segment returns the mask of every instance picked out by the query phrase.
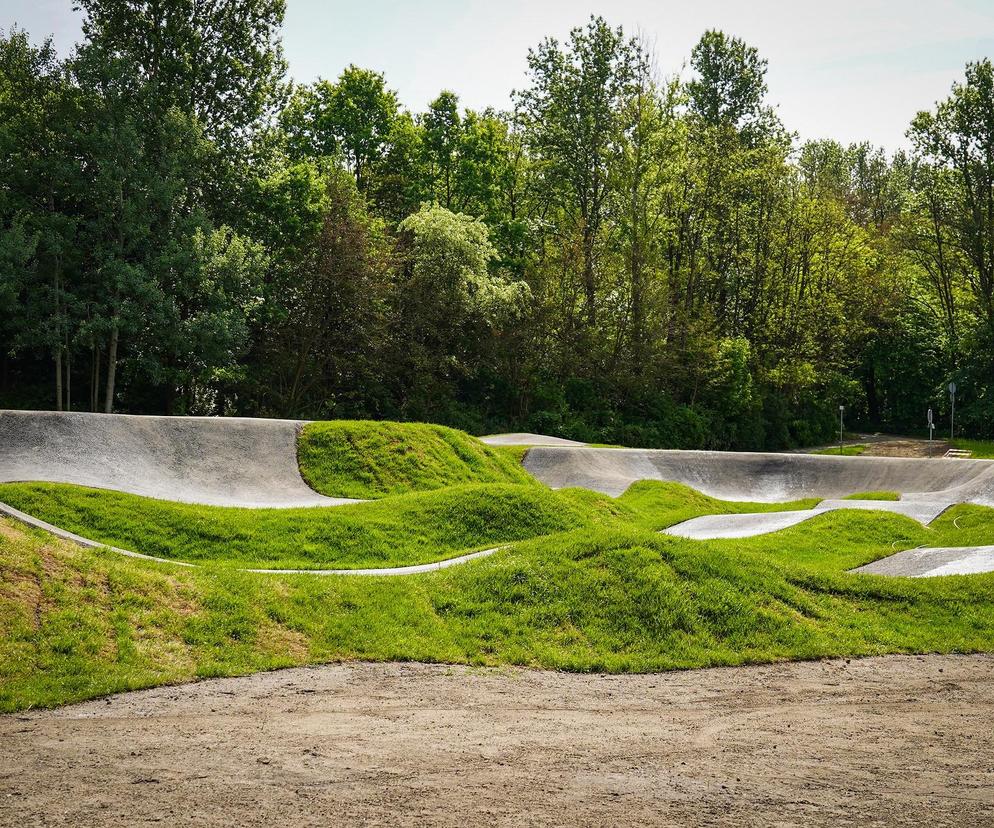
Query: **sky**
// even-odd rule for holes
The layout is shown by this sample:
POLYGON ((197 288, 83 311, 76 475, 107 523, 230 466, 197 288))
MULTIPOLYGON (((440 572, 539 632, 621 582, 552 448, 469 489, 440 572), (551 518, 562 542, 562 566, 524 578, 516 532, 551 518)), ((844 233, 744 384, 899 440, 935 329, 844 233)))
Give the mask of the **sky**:
MULTIPOLYGON (((549 35, 561 39, 596 13, 653 43, 660 72, 669 76, 684 70, 694 44, 708 27, 743 38, 768 60, 769 103, 776 105, 786 126, 805 139, 833 138, 844 143, 867 140, 891 151, 907 146, 906 130, 914 114, 947 96, 952 82, 962 78, 965 62, 994 55, 994 0, 682 0, 603 0, 598 5, 579 0, 362 0, 288 0, 282 41, 293 78, 304 83, 319 77, 333 79, 350 63, 384 72, 389 85, 409 109, 419 111, 444 88, 456 91, 467 108, 508 107, 511 90, 525 85, 527 51, 549 35)), ((80 34, 80 17, 69 0, 0 0, 0 29, 15 23, 39 40, 51 34, 60 53, 67 53, 80 34)))

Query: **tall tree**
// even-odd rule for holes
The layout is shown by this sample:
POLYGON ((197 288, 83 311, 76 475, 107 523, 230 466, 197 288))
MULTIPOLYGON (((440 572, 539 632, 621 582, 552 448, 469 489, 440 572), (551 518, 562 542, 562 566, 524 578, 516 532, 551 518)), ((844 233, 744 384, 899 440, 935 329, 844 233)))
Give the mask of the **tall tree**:
POLYGON ((284 91, 283 80, 286 69, 279 33, 285 11, 284 0, 78 0, 84 14, 83 31, 89 45, 111 58, 122 58, 133 70, 132 82, 146 90, 149 120, 156 121, 173 107, 197 119, 206 137, 220 146, 224 154, 242 147, 254 128, 276 109, 284 91))
POLYGON ((728 36, 717 30, 708 30, 692 51, 691 64, 696 76, 687 86, 692 110, 712 126, 728 125, 738 129, 760 117, 767 88, 765 80, 767 61, 761 58, 757 50, 738 38, 728 36))
POLYGON ((582 310, 588 325, 593 326, 597 319, 598 248, 610 193, 610 164, 617 144, 619 131, 618 112, 632 73, 633 46, 620 29, 611 29, 603 18, 593 16, 585 28, 574 28, 565 47, 550 37, 528 54, 530 86, 517 94, 518 105, 525 118, 528 142, 544 164, 547 185, 566 194, 563 204, 569 221, 579 236, 582 282, 582 310))

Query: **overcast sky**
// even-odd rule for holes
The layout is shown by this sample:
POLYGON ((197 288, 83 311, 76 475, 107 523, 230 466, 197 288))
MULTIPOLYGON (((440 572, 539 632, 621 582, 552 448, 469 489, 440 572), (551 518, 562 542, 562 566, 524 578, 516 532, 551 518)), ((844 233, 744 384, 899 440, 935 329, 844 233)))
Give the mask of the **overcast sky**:
MULTIPOLYGON (((574 0, 413 0, 406 3, 381 0, 289 0, 283 37, 291 74, 299 81, 336 77, 349 62, 382 71, 407 107, 419 110, 444 87, 457 91, 466 107, 507 106, 511 89, 523 85, 527 50, 549 34, 561 38, 595 12, 633 33, 637 30, 655 44, 660 70, 665 74, 678 73, 703 30, 717 27, 754 45, 769 62, 770 102, 778 106, 785 124, 804 138, 830 137, 845 142, 868 140, 892 150, 906 144, 904 133, 913 115, 946 95, 967 61, 994 55, 994 0, 752 0, 748 3, 729 0, 614 0, 597 4, 574 0)), ((69 0, 0 0, 0 29, 16 23, 38 40, 51 33, 60 52, 66 52, 79 35, 79 20, 69 0)))

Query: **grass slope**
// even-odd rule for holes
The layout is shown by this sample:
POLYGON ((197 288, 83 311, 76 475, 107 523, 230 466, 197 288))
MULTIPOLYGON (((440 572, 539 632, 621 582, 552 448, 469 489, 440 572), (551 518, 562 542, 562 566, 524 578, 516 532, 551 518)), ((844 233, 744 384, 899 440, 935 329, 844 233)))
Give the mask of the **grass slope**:
POLYGON ((854 500, 867 500, 890 501, 896 501, 900 500, 900 493, 892 491, 866 491, 847 495, 841 499, 854 500))
POLYGON ((247 509, 184 504, 65 484, 0 484, 0 500, 57 526, 106 544, 154 556, 185 561, 262 568, 365 568, 425 563, 500 544, 588 526, 597 512, 574 504, 574 499, 537 485, 475 484, 404 495, 347 506, 288 509, 247 509))
POLYGON ((845 573, 846 569, 892 553, 892 546, 972 543, 994 532, 994 510, 960 506, 926 528, 898 515, 834 511, 775 535, 740 540, 694 542, 616 523, 531 540, 472 564, 412 578, 315 578, 304 576, 253 576, 222 569, 188 570, 122 558, 111 553, 77 548, 0 519, 0 711, 54 705, 117 691, 208 676, 241 674, 267 668, 345 659, 410 660, 487 664, 509 663, 574 670, 642 671, 892 652, 964 652, 994 650, 994 575, 903 580, 845 573))
POLYGON ((318 492, 330 496, 370 499, 467 483, 512 483, 535 486, 535 481, 523 470, 513 456, 495 450, 463 432, 437 425, 371 421, 331 421, 310 423, 304 427, 298 441, 298 457, 301 473, 307 483, 318 492))
POLYGON ((359 504, 335 507, 290 509, 247 509, 184 504, 65 484, 35 483, 0 484, 0 500, 57 526, 106 544, 154 556, 197 563, 260 568, 364 568, 427 563, 502 544, 609 523, 659 529, 699 515, 811 507, 817 500, 780 504, 733 503, 713 499, 680 484, 644 481, 634 485, 619 499, 581 489, 553 491, 541 485, 475 484, 407 494, 359 504))
POLYGON ((825 455, 860 456, 867 450, 867 445, 847 445, 842 447, 841 452, 838 446, 823 449, 811 452, 809 453, 820 455, 825 455))
POLYGON ((954 448, 961 449, 971 450, 973 459, 994 459, 994 441, 986 440, 958 439, 954 439, 951 444, 954 448))

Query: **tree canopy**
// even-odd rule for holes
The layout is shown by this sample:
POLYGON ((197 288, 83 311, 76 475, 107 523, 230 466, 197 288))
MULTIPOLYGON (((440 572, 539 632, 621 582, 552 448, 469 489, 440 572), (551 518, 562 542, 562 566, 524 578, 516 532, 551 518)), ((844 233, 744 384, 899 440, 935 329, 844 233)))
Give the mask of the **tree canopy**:
POLYGON ((929 407, 944 411, 946 383, 958 381, 957 422, 980 437, 993 434, 994 376, 994 69, 988 59, 969 64, 947 98, 912 120, 910 153, 827 140, 797 141, 768 98, 765 60, 753 46, 720 30, 705 31, 682 73, 663 75, 648 45, 598 17, 529 50, 525 85, 513 94, 511 111, 465 109, 457 94, 458 77, 419 113, 405 110, 382 72, 350 65, 336 79, 291 85, 279 40, 284 0, 224 0, 198 5, 137 0, 82 0, 84 42, 65 58, 15 28, 0 38, 0 407, 304 417, 383 417, 430 420, 474 430, 545 431, 585 440, 661 447, 772 448, 826 441, 836 428, 839 403, 867 428, 919 429, 929 407))

